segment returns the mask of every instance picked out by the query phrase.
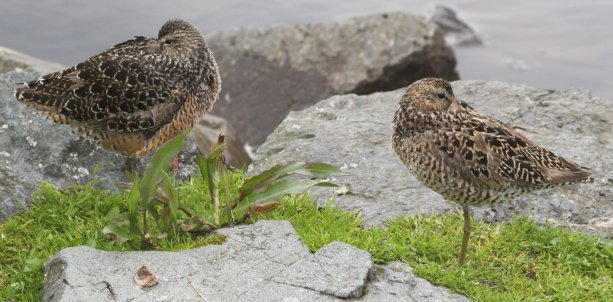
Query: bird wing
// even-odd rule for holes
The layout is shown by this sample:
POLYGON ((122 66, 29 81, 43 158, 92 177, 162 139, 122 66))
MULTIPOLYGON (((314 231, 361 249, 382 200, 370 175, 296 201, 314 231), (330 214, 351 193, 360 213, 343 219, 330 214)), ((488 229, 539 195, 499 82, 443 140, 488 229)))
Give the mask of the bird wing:
POLYGON ((57 122, 72 124, 78 128, 92 129, 96 131, 133 132, 156 129, 167 122, 180 107, 180 86, 164 78, 156 66, 157 55, 155 40, 142 37, 135 38, 121 43, 71 68, 44 76, 17 89, 15 95, 18 100, 43 111, 48 117, 57 122))
POLYGON ((536 186, 548 184, 558 184, 585 181, 590 179, 591 173, 580 166, 565 159, 544 148, 538 146, 512 128, 498 120, 482 115, 466 105, 463 109, 462 120, 462 127, 458 127, 440 130, 437 135, 438 139, 435 143, 447 164, 459 169, 466 180, 499 181, 514 183, 523 186, 536 186))

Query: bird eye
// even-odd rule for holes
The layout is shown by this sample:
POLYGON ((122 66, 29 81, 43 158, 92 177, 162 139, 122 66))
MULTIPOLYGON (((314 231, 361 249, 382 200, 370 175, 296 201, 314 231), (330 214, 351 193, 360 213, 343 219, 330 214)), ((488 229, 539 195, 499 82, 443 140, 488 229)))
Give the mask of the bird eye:
POLYGON ((446 95, 444 93, 440 92, 435 95, 440 99, 446 99, 446 95))
POLYGON ((165 39, 167 40, 164 40, 164 44, 169 45, 173 43, 173 40, 169 39, 165 39))

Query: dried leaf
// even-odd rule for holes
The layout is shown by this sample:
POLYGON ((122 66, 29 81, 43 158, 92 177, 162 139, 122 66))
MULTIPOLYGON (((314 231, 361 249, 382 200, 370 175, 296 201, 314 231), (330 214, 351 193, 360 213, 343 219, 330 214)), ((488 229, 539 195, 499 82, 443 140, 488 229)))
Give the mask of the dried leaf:
POLYGON ((269 202, 271 203, 256 204, 251 206, 248 210, 250 214, 261 214, 270 212, 276 209, 280 206, 280 202, 269 202))
POLYGON ((145 288, 152 287, 158 284, 159 281, 157 276, 150 271, 146 266, 142 266, 142 267, 138 269, 133 278, 136 286, 140 288, 145 288))

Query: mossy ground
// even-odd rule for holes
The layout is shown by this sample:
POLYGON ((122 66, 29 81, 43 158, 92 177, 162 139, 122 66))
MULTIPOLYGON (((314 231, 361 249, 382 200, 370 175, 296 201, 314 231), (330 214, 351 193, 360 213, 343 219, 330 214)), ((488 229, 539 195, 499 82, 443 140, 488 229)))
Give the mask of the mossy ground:
MULTIPOLYGON (((475 222, 465 267, 459 268, 456 264, 462 233, 462 218, 460 214, 434 214, 429 216, 401 217, 389 220, 386 227, 362 228, 359 213, 341 211, 332 204, 320 209, 309 200, 308 195, 285 197, 281 206, 273 212, 261 215, 253 219, 285 219, 291 222, 299 235, 311 250, 315 250, 334 240, 346 242, 371 253, 375 262, 382 263, 396 259, 406 262, 413 267, 414 272, 434 283, 443 285, 478 301, 613 301, 613 249, 611 242, 578 232, 549 226, 539 226, 529 218, 517 218, 507 223, 493 224, 475 222)), ((48 184, 42 185, 35 196, 32 207, 0 224, 0 301, 36 301, 40 299, 44 263, 56 252, 69 246, 86 245, 105 250, 123 251, 134 249, 134 245, 107 240, 101 231, 106 224, 105 215, 118 206, 125 211, 126 193, 109 193, 96 187, 95 182, 84 186, 59 190, 48 184)), ((207 244, 223 243, 223 237, 199 237, 186 235, 166 242, 159 247, 166 250, 180 250, 207 244)), ((204 189, 199 189, 203 184, 196 179, 179 186, 183 203, 190 208, 203 200, 204 189)))

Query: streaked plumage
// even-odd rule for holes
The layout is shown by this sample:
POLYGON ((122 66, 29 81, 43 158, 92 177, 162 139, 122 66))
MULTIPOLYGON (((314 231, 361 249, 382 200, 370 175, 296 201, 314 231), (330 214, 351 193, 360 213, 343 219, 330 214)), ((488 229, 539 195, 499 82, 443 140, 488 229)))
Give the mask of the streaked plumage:
POLYGON ((127 155, 144 155, 175 136, 192 127, 204 114, 210 110, 217 99, 221 84, 217 65, 202 35, 192 24, 181 20, 170 20, 161 27, 157 39, 138 36, 119 44, 68 69, 46 75, 15 90, 17 100, 35 108, 55 122, 72 125, 78 132, 100 142, 103 148, 117 151, 127 155))
POLYGON ((441 79, 425 78, 411 84, 403 96, 395 113, 392 128, 392 142, 395 151, 408 168, 420 181, 433 190, 441 194, 445 199, 463 205, 465 221, 465 236, 459 261, 462 265, 470 227, 469 206, 501 203, 527 192, 572 183, 592 181, 590 171, 555 154, 535 144, 512 128, 497 120, 479 113, 465 103, 456 99, 449 83, 441 79))

